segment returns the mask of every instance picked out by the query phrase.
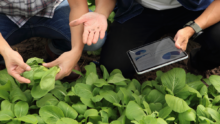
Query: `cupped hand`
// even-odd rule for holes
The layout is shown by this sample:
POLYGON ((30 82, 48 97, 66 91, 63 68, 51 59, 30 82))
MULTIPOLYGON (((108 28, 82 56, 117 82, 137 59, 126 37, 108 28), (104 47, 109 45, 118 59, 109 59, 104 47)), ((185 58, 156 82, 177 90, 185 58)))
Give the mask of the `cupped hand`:
POLYGON ((194 33, 194 30, 190 27, 186 27, 184 28, 179 30, 176 34, 174 38, 176 48, 181 49, 185 51, 187 47, 188 42, 190 38, 194 33))
POLYGON ((26 71, 30 71, 31 69, 31 67, 25 63, 24 63, 23 59, 19 53, 11 49, 8 49, 5 53, 3 57, 4 57, 5 62, 8 73, 15 78, 18 82, 23 83, 30 83, 30 80, 25 78, 21 76, 22 73, 26 71))
POLYGON ((81 16, 80 18, 70 22, 70 25, 71 27, 76 26, 82 24, 84 24, 83 41, 83 43, 89 45, 96 44, 100 35, 100 39, 103 39, 105 36, 105 32, 107 29, 107 19, 104 15, 94 12, 90 12, 81 16))
POLYGON ((62 79, 67 76, 69 76, 75 66, 80 58, 81 54, 78 54, 76 53, 80 51, 73 52, 75 51, 69 51, 67 52, 66 52, 61 55, 55 60, 49 63, 45 63, 42 65, 48 68, 55 66, 59 66, 60 70, 60 71, 56 76, 56 80, 62 79))

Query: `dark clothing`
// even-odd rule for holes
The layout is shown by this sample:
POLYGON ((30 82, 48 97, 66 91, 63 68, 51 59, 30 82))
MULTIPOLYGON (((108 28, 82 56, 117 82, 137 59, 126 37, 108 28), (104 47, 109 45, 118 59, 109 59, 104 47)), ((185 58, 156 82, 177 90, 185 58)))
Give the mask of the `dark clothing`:
MULTIPOLYGON (((198 17, 203 11, 192 11, 188 10, 183 7, 178 8, 160 11, 145 8, 141 14, 127 21, 122 24, 116 21, 110 26, 110 30, 108 34, 106 42, 103 47, 101 55, 101 63, 106 67, 108 71, 112 71, 112 70, 117 68, 122 71, 124 76, 130 78, 135 72, 135 71, 126 53, 128 50, 159 39, 162 36, 167 33, 170 32, 176 33, 179 29, 183 28, 183 25, 192 20, 198 17)), ((220 22, 206 29, 203 34, 195 40, 202 45, 201 49, 197 52, 193 52, 191 58, 193 66, 200 70, 204 70, 211 69, 219 65, 220 65, 220 34, 219 36, 220 28, 220 22)))
MULTIPOLYGON (((128 20, 132 18, 137 16, 137 15, 141 14, 144 9, 144 7, 139 4, 136 0, 117 0, 117 11, 115 16, 115 20, 120 23, 123 23, 128 20)), ((205 9, 215 0, 178 0, 182 5, 184 7, 189 10, 194 11, 200 11, 205 9)))

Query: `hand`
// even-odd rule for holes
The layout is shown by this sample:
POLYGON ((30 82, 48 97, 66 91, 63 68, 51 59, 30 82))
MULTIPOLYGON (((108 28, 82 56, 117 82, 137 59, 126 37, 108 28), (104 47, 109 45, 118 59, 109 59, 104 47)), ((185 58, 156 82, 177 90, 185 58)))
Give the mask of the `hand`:
POLYGON ((105 31, 107 30, 107 19, 104 15, 94 12, 90 12, 81 16, 80 18, 70 22, 70 25, 71 27, 76 26, 82 24, 84 24, 83 42, 83 43, 89 45, 96 44, 100 35, 100 39, 103 39, 105 35, 105 31))
POLYGON ((25 78, 21 76, 22 73, 26 71, 30 71, 31 69, 31 67, 25 63, 24 63, 23 59, 19 53, 11 49, 7 49, 4 53, 3 55, 5 62, 8 73, 15 78, 18 82, 23 83, 30 83, 30 80, 25 78))
POLYGON ((81 54, 82 53, 78 53, 81 51, 75 51, 77 50, 73 51, 74 50, 66 52, 61 55, 55 60, 49 63, 45 63, 42 65, 48 68, 55 66, 59 66, 60 70, 60 71, 56 76, 56 80, 62 79, 67 76, 69 76, 72 71, 72 70, 75 66, 80 58, 81 54))
POLYGON ((175 36, 174 38, 175 44, 175 46, 179 49, 181 49, 185 51, 187 47, 188 42, 189 38, 196 32, 190 27, 186 27, 184 28, 179 30, 175 36))

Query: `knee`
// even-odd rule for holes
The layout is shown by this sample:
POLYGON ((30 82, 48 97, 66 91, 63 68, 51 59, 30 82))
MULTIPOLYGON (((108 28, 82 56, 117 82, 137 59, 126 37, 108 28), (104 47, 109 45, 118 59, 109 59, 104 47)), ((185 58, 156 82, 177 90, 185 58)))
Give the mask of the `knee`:
POLYGON ((219 43, 220 39, 220 33, 219 35, 220 29, 220 22, 219 22, 214 25, 208 28, 206 28, 208 29, 203 31, 205 32, 204 35, 206 35, 206 41, 209 45, 209 47, 210 45, 212 49, 217 49, 215 48, 219 49, 220 47, 220 41, 219 43))

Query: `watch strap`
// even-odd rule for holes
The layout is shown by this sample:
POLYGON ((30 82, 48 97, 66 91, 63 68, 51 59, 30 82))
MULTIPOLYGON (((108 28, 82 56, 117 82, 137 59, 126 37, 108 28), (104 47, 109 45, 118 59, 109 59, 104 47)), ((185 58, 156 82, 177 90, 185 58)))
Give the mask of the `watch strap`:
POLYGON ((201 27, 193 21, 191 21, 187 23, 184 27, 188 26, 192 27, 196 34, 202 31, 201 27))

